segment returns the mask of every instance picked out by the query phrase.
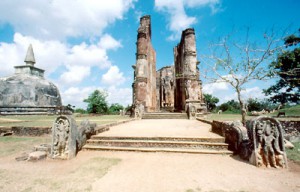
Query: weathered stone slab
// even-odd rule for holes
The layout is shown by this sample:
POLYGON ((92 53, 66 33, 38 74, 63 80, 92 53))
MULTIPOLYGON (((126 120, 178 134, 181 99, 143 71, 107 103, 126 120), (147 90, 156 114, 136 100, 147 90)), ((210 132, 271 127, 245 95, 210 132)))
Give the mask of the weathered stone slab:
POLYGON ((29 153, 27 161, 35 161, 42 160, 47 158, 47 152, 43 151, 37 151, 29 153))

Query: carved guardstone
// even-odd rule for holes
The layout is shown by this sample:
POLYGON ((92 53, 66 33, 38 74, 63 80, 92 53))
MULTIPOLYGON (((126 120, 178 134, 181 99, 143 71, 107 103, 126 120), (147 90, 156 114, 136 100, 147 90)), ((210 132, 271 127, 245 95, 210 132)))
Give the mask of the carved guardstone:
POLYGON ((71 117, 65 116, 60 116, 58 117, 57 117, 53 125, 52 130, 52 139, 51 156, 52 158, 65 159, 70 159, 75 157, 76 153, 76 124, 75 120, 71 117))
POLYGON ((52 130, 52 138, 51 153, 51 157, 57 159, 71 159, 75 157, 77 152, 85 145, 87 138, 88 140, 91 136, 91 135, 95 134, 95 130, 96 124, 90 124, 88 120, 86 120, 82 121, 79 127, 77 127, 76 122, 71 116, 61 116, 57 117, 53 125, 52 130))
POLYGON ((273 118, 268 117, 264 116, 260 116, 251 120, 250 125, 250 134, 252 137, 253 146, 253 150, 250 158, 250 162, 258 167, 262 166, 271 167, 279 168, 277 167, 287 168, 287 161, 285 149, 284 144, 284 139, 283 130, 280 122, 273 118))

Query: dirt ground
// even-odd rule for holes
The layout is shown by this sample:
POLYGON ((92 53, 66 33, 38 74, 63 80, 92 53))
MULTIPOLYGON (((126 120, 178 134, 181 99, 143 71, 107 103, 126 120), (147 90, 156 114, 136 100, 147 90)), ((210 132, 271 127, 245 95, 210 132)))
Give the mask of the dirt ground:
MULTIPOLYGON (((264 192, 300 192, 300 165, 289 162, 289 169, 262 168, 258 168, 244 161, 240 160, 237 156, 221 155, 188 154, 170 153, 115 152, 107 151, 80 151, 75 159, 69 160, 55 160, 49 159, 37 162, 18 162, 15 160, 16 154, 0 156, 0 192, 59 191, 63 192, 68 191, 119 192, 198 192, 228 191, 232 192, 243 191, 255 192, 259 191, 264 192)), ((131 123, 113 127, 110 132, 103 133, 106 135, 120 135, 121 133, 128 134, 130 131, 135 134, 157 136, 159 130, 167 136, 173 136, 180 133, 179 126, 185 125, 189 133, 198 133, 202 132, 208 136, 213 136, 208 133, 209 127, 203 125, 201 131, 194 127, 194 122, 188 120, 188 124, 172 121, 173 123, 157 121, 157 124, 148 122, 137 121, 131 123), (126 125, 131 130, 125 130, 126 125), (173 130, 172 135, 168 135, 171 133, 169 129, 173 130), (147 134, 143 131, 148 130, 147 134), (140 124, 141 129, 138 128, 140 124)), ((8 147, 8 144, 2 146, 8 147)))
POLYGON ((290 162, 289 169, 274 169, 258 168, 246 162, 242 161, 237 157, 225 155, 208 155, 161 153, 117 152, 105 152, 81 151, 76 158, 68 161, 54 160, 46 160, 38 162, 19 162, 15 161, 13 156, 6 157, 0 159, 0 191, 90 191, 117 192, 122 191, 127 192, 148 192, 153 191, 164 192, 168 191, 173 192, 222 191, 271 191, 277 192, 280 191, 295 192, 300 190, 300 166, 290 162))

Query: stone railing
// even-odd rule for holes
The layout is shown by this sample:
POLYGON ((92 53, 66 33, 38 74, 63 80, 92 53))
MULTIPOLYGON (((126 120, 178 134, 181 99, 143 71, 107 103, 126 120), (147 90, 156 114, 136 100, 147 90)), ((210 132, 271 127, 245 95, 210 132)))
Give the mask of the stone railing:
POLYGON ((230 122, 214 121, 211 123, 213 132, 225 137, 225 142, 229 144, 229 149, 233 151, 237 154, 243 159, 249 160, 250 163, 255 165, 259 167, 262 166, 271 167, 280 167, 287 168, 287 160, 284 143, 284 131, 282 126, 280 122, 274 118, 263 116, 258 117, 254 118, 247 122, 247 126, 245 128, 240 121, 230 122))

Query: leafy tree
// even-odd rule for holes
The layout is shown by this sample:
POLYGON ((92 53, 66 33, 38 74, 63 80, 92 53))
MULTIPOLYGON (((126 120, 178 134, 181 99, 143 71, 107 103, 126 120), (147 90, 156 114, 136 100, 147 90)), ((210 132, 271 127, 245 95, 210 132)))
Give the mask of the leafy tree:
POLYGON ((125 108, 123 106, 117 103, 112 104, 109 108, 109 114, 117 114, 121 111, 119 110, 122 110, 125 108))
POLYGON ((106 99, 108 95, 107 96, 107 92, 99 90, 95 90, 87 99, 83 99, 85 100, 83 101, 88 103, 87 112, 90 113, 106 114, 108 111, 108 105, 106 99))
POLYGON ((221 110, 224 112, 226 111, 234 113, 239 113, 240 111, 240 107, 239 102, 232 100, 228 101, 227 102, 220 105, 219 108, 221 110))
POLYGON ((249 41, 249 31, 248 29, 244 40, 239 40, 233 39, 231 35, 226 36, 218 44, 212 44, 209 48, 212 54, 202 57, 202 61, 208 69, 204 69, 204 77, 213 83, 219 83, 224 82, 230 85, 236 92, 243 123, 245 126, 246 120, 246 109, 245 102, 242 98, 241 94, 247 83, 256 80, 265 80, 270 78, 270 69, 264 63, 270 63, 274 58, 274 52, 280 50, 274 35, 269 36, 265 34, 261 36, 263 41, 257 43, 249 41))
POLYGON ((250 98, 247 100, 248 110, 249 111, 261 111, 263 107, 262 106, 260 102, 259 103, 258 99, 254 99, 250 98))
POLYGON ((76 113, 84 114, 88 112, 84 109, 80 108, 76 108, 75 110, 75 114, 76 113))
POLYGON ((216 108, 216 104, 220 101, 219 100, 218 98, 213 96, 210 94, 204 94, 204 96, 207 106, 208 110, 211 111, 215 109, 216 108))
POLYGON ((251 98, 250 97, 247 101, 248 112, 249 111, 260 111, 264 109, 265 110, 272 110, 276 108, 277 106, 272 103, 267 99, 260 100, 256 98, 255 99, 251 98))
POLYGON ((300 45, 300 36, 298 37, 294 35, 290 35, 283 40, 285 40, 286 50, 282 53, 277 56, 277 60, 270 64, 270 68, 274 68, 277 75, 280 79, 275 85, 273 85, 264 91, 265 95, 271 95, 269 100, 275 103, 279 102, 279 103, 283 104, 289 102, 299 104, 300 102, 300 45), (291 47, 295 47, 294 49, 290 50, 291 47))

